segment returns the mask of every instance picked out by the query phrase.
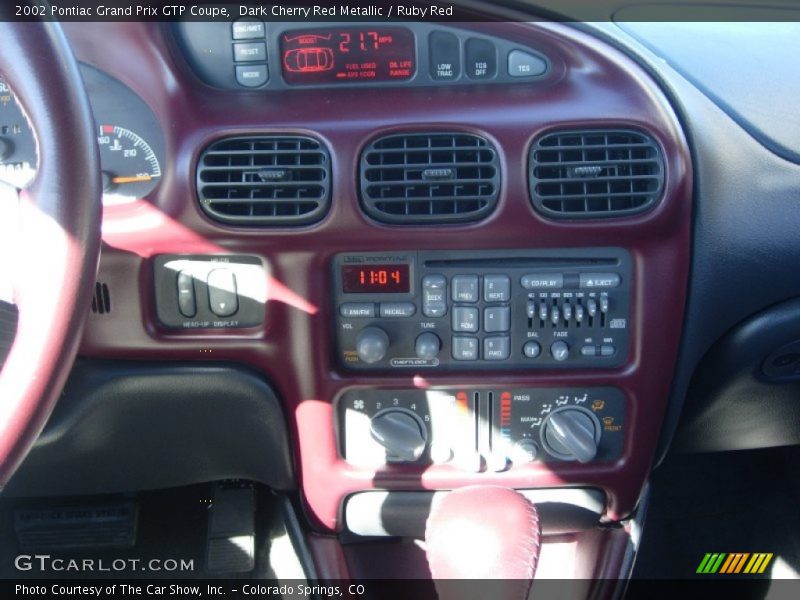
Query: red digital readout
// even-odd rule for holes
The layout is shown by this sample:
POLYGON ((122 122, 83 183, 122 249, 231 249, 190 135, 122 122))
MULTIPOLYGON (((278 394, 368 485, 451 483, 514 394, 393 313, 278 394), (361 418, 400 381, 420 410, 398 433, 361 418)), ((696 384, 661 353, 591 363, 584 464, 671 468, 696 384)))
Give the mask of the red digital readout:
POLYGON ((344 293, 406 293, 410 292, 409 265, 386 265, 380 264, 362 266, 348 265, 342 266, 343 289, 344 293))
POLYGON ((291 31, 283 33, 280 39, 283 73, 284 80, 290 84, 309 84, 400 81, 410 79, 415 73, 415 56, 414 37, 410 30, 402 28, 350 28, 346 29, 332 29, 291 31))

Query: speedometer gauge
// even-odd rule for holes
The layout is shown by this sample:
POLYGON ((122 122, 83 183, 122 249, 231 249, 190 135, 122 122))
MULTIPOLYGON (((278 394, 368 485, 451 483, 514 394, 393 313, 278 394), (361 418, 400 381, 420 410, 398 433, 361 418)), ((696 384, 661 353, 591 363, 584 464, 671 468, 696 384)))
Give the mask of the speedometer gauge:
POLYGON ((119 126, 105 124, 100 126, 98 138, 102 168, 102 177, 105 194, 139 198, 147 196, 156 186, 161 176, 161 169, 157 156, 149 144, 142 137, 130 130, 119 126))

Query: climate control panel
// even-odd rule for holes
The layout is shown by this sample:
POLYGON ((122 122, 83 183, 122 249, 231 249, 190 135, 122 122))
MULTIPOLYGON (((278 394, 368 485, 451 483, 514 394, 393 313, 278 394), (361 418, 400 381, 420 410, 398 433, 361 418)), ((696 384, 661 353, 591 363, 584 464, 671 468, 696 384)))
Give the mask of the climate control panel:
POLYGON ((617 388, 566 388, 395 390, 368 389, 347 391, 338 401, 342 454, 347 461, 355 465, 373 467, 391 463, 450 464, 468 471, 500 471, 535 462, 574 462, 587 463, 616 460, 623 451, 625 411, 625 396, 617 388))
POLYGON ((346 253, 335 256, 333 277, 338 361, 346 368, 358 370, 499 368, 522 369, 575 367, 615 367, 624 364, 628 356, 632 284, 630 255, 621 248, 462 252, 346 253))

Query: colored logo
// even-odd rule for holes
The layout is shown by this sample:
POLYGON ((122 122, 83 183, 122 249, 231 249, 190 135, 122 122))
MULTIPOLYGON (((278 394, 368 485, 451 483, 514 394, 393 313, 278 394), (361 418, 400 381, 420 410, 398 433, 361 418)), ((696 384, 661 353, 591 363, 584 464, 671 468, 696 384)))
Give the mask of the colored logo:
POLYGON ((706 553, 696 571, 699 574, 763 574, 767 567, 773 557, 773 553, 706 553))

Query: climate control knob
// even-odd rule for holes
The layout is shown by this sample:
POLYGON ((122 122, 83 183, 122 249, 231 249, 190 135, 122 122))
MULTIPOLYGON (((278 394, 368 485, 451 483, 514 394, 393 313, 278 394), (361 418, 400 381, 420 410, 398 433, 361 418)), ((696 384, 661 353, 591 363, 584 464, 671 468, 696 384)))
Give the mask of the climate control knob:
POLYGON ((437 357, 441 348, 441 340, 437 335, 431 332, 424 332, 417 337, 415 343, 415 350, 417 357, 424 359, 433 359, 437 357))
POLYGON ((554 457, 563 460, 571 461, 588 462, 594 459, 596 455, 602 432, 601 424, 595 415, 590 411, 582 407, 574 406, 569 406, 557 409, 551 413, 542 426, 542 443, 547 452, 554 457))
POLYGON ((377 327, 367 327, 360 332, 356 341, 356 351, 359 358, 366 363, 374 363, 383 359, 387 353, 390 343, 389 338, 385 331, 377 327))
POLYGON ((388 461, 416 462, 422 455, 427 443, 427 429, 417 415, 408 410, 400 408, 390 408, 375 414, 372 418, 370 424, 370 431, 372 438, 386 448, 388 461))

